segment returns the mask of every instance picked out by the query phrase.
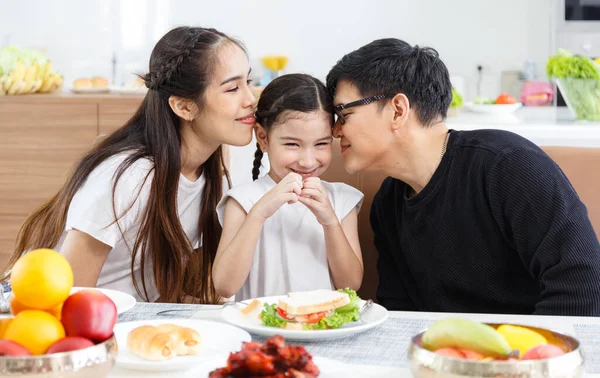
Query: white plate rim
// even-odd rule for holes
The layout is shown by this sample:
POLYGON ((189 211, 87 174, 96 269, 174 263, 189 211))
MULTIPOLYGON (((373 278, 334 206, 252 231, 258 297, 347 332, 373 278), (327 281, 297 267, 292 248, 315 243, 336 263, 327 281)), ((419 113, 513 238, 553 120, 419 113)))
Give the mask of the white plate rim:
POLYGON ((136 305, 137 301, 133 296, 127 293, 118 290, 102 288, 86 287, 73 287, 71 290, 71 294, 81 290, 87 290, 85 289, 95 290, 99 291, 108 296, 114 302, 117 309, 117 314, 121 314, 132 309, 136 305), (124 302, 127 301, 123 306, 119 306, 116 301, 115 302, 116 297, 121 297, 124 302))
MULTIPOLYGON (((333 359, 314 355, 311 352, 314 364, 320 369, 320 376, 330 374, 351 373, 351 368, 347 363, 333 359)), ((196 367, 192 368, 189 372, 199 377, 205 375, 196 375, 199 374, 207 374, 216 369, 224 367, 227 360, 228 356, 216 356, 209 360, 200 364, 196 367)))
MULTIPOLYGON (((288 330, 280 328, 263 326, 262 324, 257 325, 249 324, 246 322, 238 321, 239 315, 240 305, 227 306, 222 313, 222 318, 231 325, 244 329, 249 332, 258 335, 269 337, 279 334, 287 340, 298 340, 303 341, 335 339, 351 336, 368 330, 378 326, 388 318, 388 311, 382 306, 374 302, 372 306, 365 314, 366 318, 374 312, 379 312, 383 314, 371 322, 333 329, 323 330, 288 330)), ((261 297, 256 299, 264 303, 275 303, 280 298, 286 295, 281 296, 261 297)), ((361 299, 359 306, 363 306, 365 301, 361 299)), ((254 299, 249 299, 242 302, 249 303, 254 299)))
POLYGON ((109 88, 111 92, 123 94, 143 94, 147 92, 148 90, 145 86, 135 87, 112 86, 111 86, 109 88))
POLYGON ((69 90, 74 93, 82 94, 91 93, 91 94, 96 93, 106 93, 110 92, 110 87, 101 87, 93 88, 95 87, 89 88, 80 88, 70 87, 69 90))
MULTIPOLYGON (((238 350, 228 350, 202 357, 202 355, 183 357, 162 361, 147 361, 135 356, 133 360, 125 359, 123 354, 119 353, 115 361, 115 366, 125 370, 142 371, 151 371, 172 372, 183 371, 191 369, 196 365, 200 365, 212 360, 224 356, 228 356, 230 352, 235 352, 238 350)), ((114 333, 117 340, 119 350, 126 350, 128 346, 119 344, 119 340, 127 337, 119 332, 129 332, 126 330, 143 325, 174 324, 192 328, 200 326, 226 328, 239 334, 240 350, 242 342, 249 342, 253 339, 250 334, 244 330, 225 323, 201 319, 169 318, 163 319, 153 319, 139 320, 117 323, 114 329, 114 333)), ((204 331, 199 331, 204 343, 204 331)))
POLYGON ((472 102, 466 102, 463 106, 467 109, 474 112, 485 113, 511 113, 517 110, 522 107, 522 103, 518 102, 513 104, 476 104, 472 102))

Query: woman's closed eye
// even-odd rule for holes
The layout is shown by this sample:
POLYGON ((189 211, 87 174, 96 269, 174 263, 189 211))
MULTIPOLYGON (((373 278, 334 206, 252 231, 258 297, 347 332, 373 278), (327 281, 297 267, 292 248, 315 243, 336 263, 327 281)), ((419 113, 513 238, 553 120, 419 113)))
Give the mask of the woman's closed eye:
POLYGON ((296 143, 286 143, 283 145, 290 147, 297 147, 300 146, 296 143))
MULTIPOLYGON (((226 91, 229 92, 235 92, 239 90, 239 86, 237 86, 228 90, 226 91)), ((252 83, 252 79, 248 79, 247 81, 247 85, 250 85, 252 83)))

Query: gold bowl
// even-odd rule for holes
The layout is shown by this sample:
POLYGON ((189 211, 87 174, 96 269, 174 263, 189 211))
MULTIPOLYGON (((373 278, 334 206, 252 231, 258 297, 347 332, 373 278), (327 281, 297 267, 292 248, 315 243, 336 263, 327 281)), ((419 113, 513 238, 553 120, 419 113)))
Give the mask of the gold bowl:
MULTIPOLYGON (((539 333, 547 339, 549 343, 561 347, 566 353, 562 356, 545 359, 535 360, 501 361, 475 361, 442 356, 421 347, 421 340, 424 333, 420 333, 412 338, 408 353, 410 369, 415 378, 476 378, 575 378, 582 377, 584 369, 582 355, 579 342, 575 338, 545 329, 520 325, 535 331, 539 333)), ((502 324, 487 324, 495 328, 502 324)))

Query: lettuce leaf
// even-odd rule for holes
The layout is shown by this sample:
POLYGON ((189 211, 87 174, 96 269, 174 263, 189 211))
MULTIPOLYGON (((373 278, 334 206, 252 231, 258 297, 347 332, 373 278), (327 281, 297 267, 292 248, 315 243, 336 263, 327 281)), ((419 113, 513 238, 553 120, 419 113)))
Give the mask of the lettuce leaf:
POLYGON ((452 97, 450 107, 457 107, 459 108, 463 106, 463 99, 460 93, 453 87, 452 88, 452 97))
POLYGON ((559 49, 556 54, 549 58, 546 65, 546 72, 548 77, 560 79, 568 78, 575 79, 600 79, 600 71, 598 65, 591 59, 585 56, 572 54, 569 50, 559 49))
POLYGON ((264 326, 277 327, 283 328, 287 324, 286 320, 278 316, 276 309, 278 304, 273 304, 265 304, 263 310, 260 315, 261 320, 264 326))

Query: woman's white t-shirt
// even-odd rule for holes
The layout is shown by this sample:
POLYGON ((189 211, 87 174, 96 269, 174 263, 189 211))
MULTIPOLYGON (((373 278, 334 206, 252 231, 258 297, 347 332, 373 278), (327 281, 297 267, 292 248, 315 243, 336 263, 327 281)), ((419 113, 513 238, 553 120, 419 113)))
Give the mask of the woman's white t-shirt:
MULTIPOLYGON (((142 220, 149 195, 149 191, 153 178, 153 163, 147 159, 138 159, 120 176, 114 195, 114 204, 117 216, 123 215, 116 224, 113 208, 113 187, 116 173, 121 163, 127 158, 128 154, 119 154, 108 159, 99 165, 88 177, 86 181, 74 196, 69 207, 65 229, 58 245, 54 248, 59 252, 68 231, 74 229, 84 232, 112 248, 103 266, 96 287, 119 290, 132 295, 139 301, 156 301, 159 296, 154 280, 151 258, 147 256, 145 270, 148 298, 145 298, 142 286, 140 264, 140 253, 137 254, 134 272, 139 287, 142 292, 142 297, 136 292, 131 273, 132 249, 142 220)), ((202 194, 205 184, 204 174, 195 183, 180 175, 177 199, 180 222, 187 236, 195 248, 201 245, 198 227, 202 194)))
MULTIPOLYGON (((304 204, 298 202, 293 204, 285 204, 268 219, 264 223, 253 258, 253 263, 245 283, 235 297, 237 301, 251 298, 287 294, 288 292, 318 289, 334 289, 329 270, 323 227, 318 222, 315 216, 304 204)), ((227 192, 217 207, 220 224, 223 224, 223 216, 227 199, 234 198, 247 213, 262 196, 277 185, 268 174, 255 181, 237 186, 227 192)), ((360 191, 346 184, 321 181, 324 188, 327 192, 336 216, 341 222, 355 207, 359 212, 364 196, 360 191)))

